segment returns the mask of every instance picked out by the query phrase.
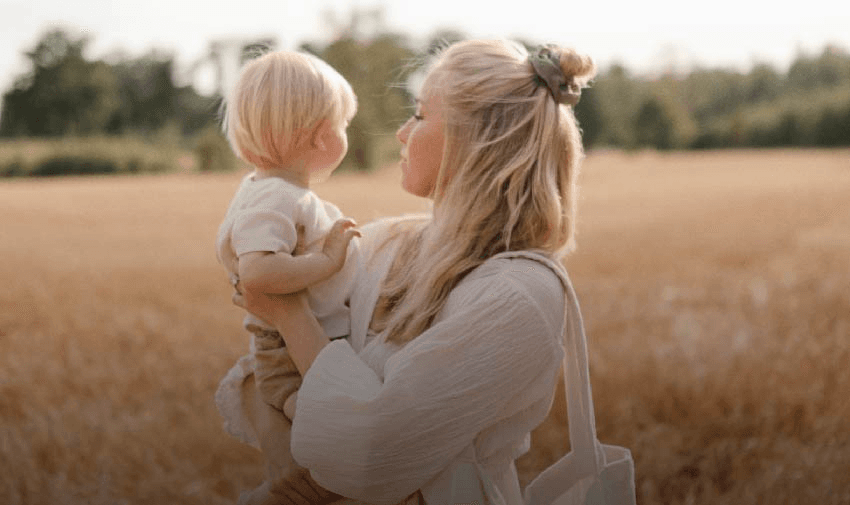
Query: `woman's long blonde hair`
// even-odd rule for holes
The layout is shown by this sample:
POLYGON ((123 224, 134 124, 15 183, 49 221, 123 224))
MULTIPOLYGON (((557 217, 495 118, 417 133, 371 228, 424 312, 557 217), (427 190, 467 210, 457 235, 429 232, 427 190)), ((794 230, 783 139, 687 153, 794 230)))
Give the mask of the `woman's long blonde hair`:
MULTIPOLYGON (((407 229, 391 269, 385 278, 370 328, 376 332, 386 331, 386 341, 404 344, 429 328, 454 287, 471 271, 498 252, 534 249, 560 258, 574 247, 578 171, 583 155, 580 133, 571 107, 556 103, 546 86, 536 77, 526 51, 521 45, 504 40, 459 42, 447 48, 435 61, 423 84, 424 93, 437 93, 442 101, 445 139, 444 151, 435 191, 433 219, 407 229)), ((580 86, 585 86, 596 70, 591 59, 568 49, 557 49, 563 74, 580 86)))

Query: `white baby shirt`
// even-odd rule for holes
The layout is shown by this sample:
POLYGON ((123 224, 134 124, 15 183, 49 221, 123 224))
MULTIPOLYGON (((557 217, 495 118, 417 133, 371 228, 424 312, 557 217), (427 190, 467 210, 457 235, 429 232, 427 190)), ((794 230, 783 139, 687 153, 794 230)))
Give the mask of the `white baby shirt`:
MULTIPOLYGON (((294 185, 279 177, 257 178, 255 172, 244 177, 234 196, 219 229, 216 244, 217 257, 229 274, 231 283, 238 279, 238 259, 241 254, 261 251, 292 253, 297 242, 296 224, 304 225, 307 252, 321 251, 324 238, 335 221, 344 217, 340 210, 334 205, 322 200, 312 190, 294 185)), ((350 333, 350 317, 347 301, 353 285, 358 242, 356 237, 349 244, 346 262, 341 270, 324 281, 307 288, 310 307, 329 338, 345 336, 350 333)), ((269 325, 249 313, 244 320, 244 325, 255 324, 271 329, 269 325)))

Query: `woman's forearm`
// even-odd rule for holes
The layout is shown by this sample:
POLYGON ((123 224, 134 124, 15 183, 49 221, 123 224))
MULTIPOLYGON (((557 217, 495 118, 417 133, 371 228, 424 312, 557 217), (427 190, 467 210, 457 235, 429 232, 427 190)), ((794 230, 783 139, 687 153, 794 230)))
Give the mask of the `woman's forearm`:
POLYGON ((290 356, 303 377, 321 350, 330 342, 323 329, 310 309, 306 295, 302 293, 295 295, 289 295, 282 297, 281 303, 289 305, 282 312, 282 316, 273 322, 286 343, 290 356))

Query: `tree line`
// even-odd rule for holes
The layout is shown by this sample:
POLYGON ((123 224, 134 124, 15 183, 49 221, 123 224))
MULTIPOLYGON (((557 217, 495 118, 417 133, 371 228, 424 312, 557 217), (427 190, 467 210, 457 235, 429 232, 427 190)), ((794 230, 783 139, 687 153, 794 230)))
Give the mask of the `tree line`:
POLYGON ((615 65, 599 75, 576 109, 585 131, 586 141, 592 146, 600 145, 625 148, 690 149, 753 147, 814 146, 826 147, 850 145, 850 54, 838 47, 828 46, 818 55, 799 55, 786 72, 780 72, 768 64, 757 64, 748 73, 725 69, 696 69, 685 75, 676 75, 671 72, 652 78, 633 76, 623 66, 615 65))
MULTIPOLYGON (((723 69, 698 68, 684 75, 669 72, 653 77, 635 75, 618 63, 600 72, 575 109, 587 147, 682 149, 794 146, 850 146, 850 56, 845 50, 829 45, 818 55, 799 55, 785 73, 763 63, 746 72, 723 69)), ((157 53, 110 62, 85 58, 86 38, 76 38, 59 28, 46 33, 26 55, 31 67, 3 94, 0 121, 0 138, 131 135, 152 138, 165 135, 194 139, 218 128, 220 97, 202 95, 190 86, 175 85, 173 58, 157 53)), ((359 168, 373 167, 380 158, 380 144, 409 115, 412 96, 406 83, 419 66, 442 45, 465 38, 462 32, 446 30, 435 33, 425 44, 413 44, 409 37, 383 29, 365 33, 356 12, 330 44, 306 43, 299 47, 324 59, 349 80, 358 96, 359 109, 349 130, 351 148, 347 162, 359 168)), ((535 43, 522 41, 529 48, 535 43)))
POLYGON ((83 56, 89 40, 84 37, 76 38, 60 29, 53 29, 45 34, 30 51, 25 53, 31 69, 16 79, 11 89, 3 93, 0 137, 45 137, 136 134, 147 135, 169 128, 183 135, 194 135, 214 120, 219 99, 198 94, 191 86, 175 85, 173 59, 167 55, 152 53, 142 57, 110 63, 100 60, 90 61, 83 56))

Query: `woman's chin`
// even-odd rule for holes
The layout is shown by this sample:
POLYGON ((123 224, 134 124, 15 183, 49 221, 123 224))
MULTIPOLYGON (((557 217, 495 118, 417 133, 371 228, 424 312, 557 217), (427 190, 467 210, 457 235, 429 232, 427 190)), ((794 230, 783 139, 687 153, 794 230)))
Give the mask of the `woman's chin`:
POLYGON ((430 192, 420 187, 413 186, 409 184, 406 184, 406 180, 402 180, 402 189, 410 195, 422 198, 431 198, 430 192))
POLYGON ((412 188, 408 180, 404 174, 402 177, 401 186, 402 188, 405 192, 414 196, 420 196, 415 193, 415 188, 412 188))
POLYGON ((406 193, 413 194, 410 189, 405 178, 403 175, 401 183, 401 187, 406 193))

